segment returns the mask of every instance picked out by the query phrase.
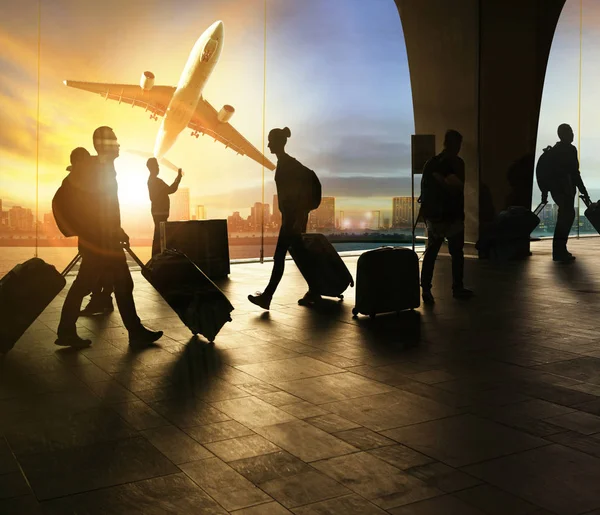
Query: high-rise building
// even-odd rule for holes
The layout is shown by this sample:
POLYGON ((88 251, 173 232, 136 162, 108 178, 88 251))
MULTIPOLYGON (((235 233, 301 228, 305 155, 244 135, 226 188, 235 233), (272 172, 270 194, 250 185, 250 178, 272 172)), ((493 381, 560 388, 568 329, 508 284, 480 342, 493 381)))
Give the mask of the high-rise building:
POLYGON ((322 197, 320 206, 315 210, 310 212, 308 224, 308 228, 312 230, 335 229, 335 197, 322 197))
POLYGON ((260 230, 264 222, 265 228, 270 222, 270 204, 263 204, 257 201, 252 208, 251 206, 251 214, 249 219, 250 227, 255 230, 260 230))
MULTIPOLYGON (((412 197, 393 197, 392 218, 392 228, 398 228, 411 227, 412 221, 412 206, 413 204, 412 197)), ((415 197, 414 202, 414 215, 416 220, 418 215, 420 206, 415 197)))
POLYGON ((179 188, 177 192, 171 195, 171 205, 169 219, 171 221, 186 221, 190 220, 190 197, 189 188, 179 188))
POLYGON ((206 213, 205 206, 203 205, 197 205, 196 207, 196 211, 195 216, 196 220, 205 220, 206 218, 206 213))
POLYGON ((34 218, 31 209, 23 208, 19 206, 13 206, 8 212, 8 224, 10 228, 14 230, 25 231, 30 231, 34 229, 34 218))
POLYGON ((228 225, 228 233, 238 232, 242 232, 246 231, 248 226, 248 222, 242 218, 239 211, 235 211, 232 215, 228 217, 227 221, 228 225))

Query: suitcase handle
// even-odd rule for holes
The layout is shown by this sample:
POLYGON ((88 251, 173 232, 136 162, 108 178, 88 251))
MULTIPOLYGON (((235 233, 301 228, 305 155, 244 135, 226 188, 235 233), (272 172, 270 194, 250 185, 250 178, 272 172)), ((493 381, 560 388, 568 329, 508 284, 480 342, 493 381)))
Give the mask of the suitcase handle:
POLYGON ((124 248, 138 265, 140 266, 143 271, 147 268, 146 266, 133 251, 130 247, 129 245, 125 245, 124 248))
POLYGON ((592 203, 589 198, 583 195, 579 195, 579 196, 582 200, 586 206, 587 207, 589 208, 592 203))
POLYGON ((73 268, 81 258, 81 254, 79 252, 65 268, 61 273, 61 274, 64 278, 73 268))
POLYGON ((539 215, 547 204, 547 200, 546 202, 542 201, 536 208, 533 212, 536 216, 540 216, 539 215))

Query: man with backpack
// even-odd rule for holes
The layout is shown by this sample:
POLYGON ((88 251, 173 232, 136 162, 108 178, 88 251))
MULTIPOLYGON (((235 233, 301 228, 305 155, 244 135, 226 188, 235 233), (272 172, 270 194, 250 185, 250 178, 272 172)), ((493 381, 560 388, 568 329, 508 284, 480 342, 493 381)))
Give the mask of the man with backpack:
MULTIPOLYGON (((282 216, 282 222, 273 259, 274 263, 270 280, 264 291, 248 296, 249 301, 268 311, 273 296, 283 276, 286 254, 291 247, 297 257, 306 259, 307 253, 302 240, 302 233, 306 232, 309 212, 319 206, 321 199, 321 185, 315 173, 285 152, 285 147, 287 140, 291 135, 290 129, 286 127, 282 129, 277 128, 270 131, 268 138, 268 146, 271 152, 277 156, 278 162, 275 174, 279 206, 282 216)), ((310 290, 298 302, 302 305, 311 305, 317 303, 321 298, 320 292, 315 288, 316 281, 310 276, 317 272, 311 270, 309 277, 305 277, 310 290)))
POLYGON ((79 250, 82 258, 78 274, 65 299, 57 332, 56 345, 80 348, 91 344, 90 340, 79 337, 76 330, 76 323, 83 298, 97 285, 101 277, 110 277, 110 286, 114 288, 119 311, 124 324, 129 333, 129 343, 133 346, 145 346, 159 339, 164 334, 160 331, 151 331, 143 326, 137 314, 132 293, 133 283, 123 248, 129 244, 129 238, 121 227, 118 193, 114 163, 119 154, 119 145, 112 129, 108 127, 100 127, 94 132, 93 141, 98 156, 87 160, 88 166, 78 174, 78 181, 74 182, 67 177, 53 200, 53 208, 69 228, 70 235, 78 235, 79 250))
POLYGON ((434 304, 434 298, 431 292, 434 267, 438 253, 445 239, 448 239, 448 247, 452 260, 452 288, 454 297, 464 299, 471 297, 474 293, 463 286, 464 260, 464 188, 465 176, 464 161, 458 156, 462 143, 462 135, 454 130, 448 130, 445 135, 443 151, 428 161, 424 167, 421 186, 421 212, 427 227, 428 243, 424 255, 421 276, 422 297, 425 304, 434 304))
POLYGON ((543 152, 538 161, 536 172, 538 184, 542 193, 542 202, 547 202, 549 192, 558 208, 558 212, 553 240, 553 260, 559 262, 571 262, 576 259, 567 249, 568 237, 575 218, 574 202, 577 189, 589 202, 589 196, 581 177, 576 146, 572 144, 574 137, 572 128, 567 124, 561 124, 558 128, 559 141, 553 147, 549 146, 543 152))

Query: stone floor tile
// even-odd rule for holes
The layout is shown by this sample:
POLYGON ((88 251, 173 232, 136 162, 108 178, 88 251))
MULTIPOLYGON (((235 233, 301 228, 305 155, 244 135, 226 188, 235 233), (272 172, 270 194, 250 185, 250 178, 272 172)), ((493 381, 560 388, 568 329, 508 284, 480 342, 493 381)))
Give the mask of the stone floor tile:
POLYGON ((241 398, 211 403, 213 406, 233 419, 253 429, 259 427, 288 422, 297 420, 297 418, 255 397, 245 397, 241 398))
POLYGON ((274 391, 276 392, 261 394, 256 394, 255 396, 264 401, 274 406, 279 407, 285 405, 301 402, 301 399, 290 394, 286 392, 280 391, 274 391))
POLYGON ((356 493, 374 502, 381 507, 385 509, 438 495, 440 495, 440 491, 434 488, 365 452, 361 452, 317 462, 312 465, 356 493))
POLYGON ((257 485, 271 480, 314 470, 307 464, 301 460, 284 451, 276 452, 230 462, 230 466, 253 483, 257 485))
POLYGON ((181 466, 182 470, 197 484, 228 511, 232 511, 268 502, 273 499, 255 486, 218 458, 210 458, 204 460, 188 463, 181 466))
POLYGON ((238 422, 230 419, 229 421, 221 422, 199 426, 185 428, 184 431, 197 441, 203 444, 245 436, 256 434, 254 432, 238 422))
POLYGON ((178 472, 177 468, 162 454, 143 438, 131 438, 114 442, 97 444, 92 446, 73 448, 59 451, 39 453, 22 457, 20 462, 37 498, 43 500, 64 496, 123 483, 137 481, 178 472))
POLYGON ((486 484, 481 485, 466 489, 456 493, 453 495, 469 504, 478 508, 488 515, 530 515, 538 510, 538 507, 520 498, 503 491, 493 486, 486 484))
POLYGON ((334 436, 348 443, 361 450, 370 450, 378 447, 389 446, 396 444, 394 440, 389 439, 378 433, 372 431, 366 428, 357 428, 344 431, 333 433, 334 436))
POLYGON ((353 429, 361 427, 353 422, 347 420, 335 414, 327 414, 324 415, 308 418, 304 421, 322 430, 331 433, 353 429))
POLYGON ((318 460, 350 453, 358 451, 358 449, 329 434, 302 421, 297 420, 292 422, 256 428, 257 432, 272 442, 294 455, 307 462, 318 460))
POLYGON ((419 479, 427 484, 445 492, 451 493, 481 484, 480 480, 476 478, 442 463, 436 462, 414 467, 406 470, 407 473, 419 479))
POLYGON ((322 375, 317 377, 277 383, 279 388, 311 403, 320 405, 325 403, 367 396, 392 391, 392 387, 383 384, 360 376, 349 372, 336 374, 322 375))
POLYGON ((382 515, 387 513, 370 502, 359 496, 355 495, 348 495, 307 505, 293 510, 294 514, 299 515, 382 515))
POLYGON ((0 514, 13 515, 13 514, 24 515, 46 515, 42 510, 42 506, 33 495, 26 495, 28 496, 23 496, 0 500, 0 514))
POLYGON ((375 431, 379 431, 436 419, 446 417, 456 413, 455 409, 421 397, 408 392, 397 390, 385 393, 349 400, 324 404, 323 408, 331 411, 343 417, 370 429, 375 431))
POLYGON ((402 470, 405 470, 435 462, 432 458, 400 444, 395 445, 382 447, 370 450, 368 453, 402 470))
POLYGON ((180 464, 202 459, 213 457, 213 454, 195 440, 178 428, 174 426, 164 426, 146 430, 141 433, 155 447, 175 464, 180 464))
POLYGON ((271 502, 264 504, 231 512, 234 515, 291 515, 292 513, 280 504, 276 502, 271 502))
POLYGON ((318 360, 304 356, 289 358, 263 363, 248 365, 242 365, 235 367, 245 373, 269 383, 277 383, 299 379, 343 372, 343 369, 326 364, 318 360))
POLYGON ((143 430, 168 425, 170 423, 160 415, 150 408, 147 404, 142 401, 121 403, 112 405, 111 408, 116 412, 132 427, 137 430, 143 430))
POLYGON ((327 414, 327 411, 317 406, 306 401, 301 401, 290 404, 286 404, 279 407, 281 409, 300 419, 304 419, 321 415, 327 414))
POLYGON ((450 495, 447 495, 429 499, 389 510, 389 513, 396 515, 487 515, 487 512, 482 511, 475 507, 470 505, 459 499, 450 495))
POLYGON ((183 474, 180 473, 89 492, 44 503, 44 515, 61 515, 73 513, 91 515, 151 515, 200 513, 208 515, 227 515, 226 511, 222 508, 201 489, 183 474))
POLYGON ((468 467, 464 469, 469 473, 493 485, 552 512, 562 515, 580 514, 600 507, 600 491, 597 487, 597 472, 600 468, 600 459, 560 445, 554 444, 503 457, 468 467))
POLYGON ((205 444, 205 447, 225 462, 229 462, 271 453, 279 451, 279 447, 259 435, 255 434, 250 436, 246 436, 215 442, 205 444))
POLYGON ((598 433, 600 433, 600 416, 594 415, 589 413, 577 411, 546 419, 549 423, 587 435, 598 433))
POLYGON ((292 508, 344 495, 350 493, 348 489, 332 479, 314 470, 275 479, 260 484, 260 488, 262 489, 287 508, 292 508))
POLYGON ((577 432, 569 431, 550 436, 547 438, 552 441, 583 452, 596 457, 600 458, 600 435, 587 436, 577 432))
POLYGON ((546 441, 475 416, 467 414, 414 425, 383 432, 384 435, 427 455, 454 467, 458 467, 535 447, 546 445, 546 441))
POLYGON ((20 471, 18 472, 13 472, 4 474, 0 474, 0 499, 6 499, 28 495, 30 492, 28 485, 20 471))

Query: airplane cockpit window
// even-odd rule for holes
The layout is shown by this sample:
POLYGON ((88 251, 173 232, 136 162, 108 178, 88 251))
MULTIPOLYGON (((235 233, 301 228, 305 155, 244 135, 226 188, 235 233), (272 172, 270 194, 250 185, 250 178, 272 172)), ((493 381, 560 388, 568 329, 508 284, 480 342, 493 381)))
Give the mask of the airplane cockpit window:
POLYGON ((218 41, 214 40, 215 39, 210 39, 205 46, 203 52, 201 60, 203 62, 208 62, 212 56, 215 52, 218 46, 218 41))

